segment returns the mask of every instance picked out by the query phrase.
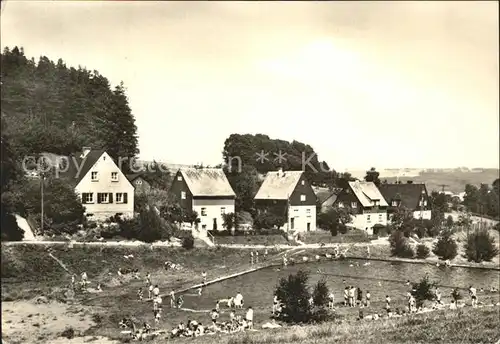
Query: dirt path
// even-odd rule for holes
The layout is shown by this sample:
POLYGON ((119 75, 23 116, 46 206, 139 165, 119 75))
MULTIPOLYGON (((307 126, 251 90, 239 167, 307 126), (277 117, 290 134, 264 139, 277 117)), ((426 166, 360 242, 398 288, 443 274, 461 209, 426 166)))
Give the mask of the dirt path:
MULTIPOLYGON (((41 303, 40 304, 33 301, 14 301, 12 302, 2 302, 2 339, 9 344, 20 344, 24 343, 29 344, 36 343, 57 344, 61 343, 70 344, 77 344, 87 342, 93 337, 76 337, 95 324, 91 317, 90 311, 78 306, 73 306, 55 302, 41 303), (65 337, 60 337, 61 333, 71 327, 75 333, 75 338, 71 340, 65 337)), ((118 342, 96 337, 94 343, 107 344, 114 344, 118 342)))

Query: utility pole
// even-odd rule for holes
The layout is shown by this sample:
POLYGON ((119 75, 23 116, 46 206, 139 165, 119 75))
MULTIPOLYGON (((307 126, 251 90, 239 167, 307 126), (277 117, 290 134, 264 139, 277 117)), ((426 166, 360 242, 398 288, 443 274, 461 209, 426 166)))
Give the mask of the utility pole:
POLYGON ((44 229, 44 176, 44 171, 41 171, 40 173, 41 187, 41 232, 43 235, 44 229))

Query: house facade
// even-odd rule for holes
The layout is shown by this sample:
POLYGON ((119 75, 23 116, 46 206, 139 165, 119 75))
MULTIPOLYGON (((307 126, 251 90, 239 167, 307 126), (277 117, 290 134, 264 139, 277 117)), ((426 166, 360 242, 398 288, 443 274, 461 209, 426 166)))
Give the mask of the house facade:
POLYGON ((138 194, 146 194, 150 192, 151 190, 151 186, 149 182, 145 179, 143 174, 139 173, 135 173, 137 174, 131 174, 127 175, 127 177, 134 187, 136 196, 138 194))
POLYGON ((79 196, 84 207, 86 216, 91 220, 103 221, 117 214, 129 218, 134 216, 134 187, 122 172, 110 156, 103 150, 93 150, 89 148, 84 148, 81 156, 71 159, 66 175, 74 179, 76 183, 75 190, 79 196))
POLYGON ((379 190, 387 201, 389 205, 388 211, 389 215, 399 207, 404 207, 412 211, 414 219, 431 219, 431 207, 428 193, 425 184, 408 182, 405 184, 382 184, 379 186, 379 190))
POLYGON ((340 208, 349 207, 352 211, 352 222, 347 225, 355 228, 366 231, 369 235, 373 234, 373 227, 377 224, 385 226, 387 225, 387 213, 388 203, 380 192, 376 185, 372 182, 358 181, 349 181, 347 187, 340 192, 332 205, 337 206, 340 208))
POLYGON ((286 216, 287 220, 285 227, 286 231, 316 231, 316 196, 313 189, 307 180, 303 171, 285 171, 281 170, 268 172, 263 182, 254 199, 258 211, 263 212, 270 211, 277 212, 286 216))
POLYGON ((182 208, 196 211, 200 219, 199 228, 207 230, 224 230, 223 225, 223 214, 228 213, 235 213, 235 194, 223 170, 215 168, 184 168, 179 170, 174 177, 170 191, 177 200, 182 208))

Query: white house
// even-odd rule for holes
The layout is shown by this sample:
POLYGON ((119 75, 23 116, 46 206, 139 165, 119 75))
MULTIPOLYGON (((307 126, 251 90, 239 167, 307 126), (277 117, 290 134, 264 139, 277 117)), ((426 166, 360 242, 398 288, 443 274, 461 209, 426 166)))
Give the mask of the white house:
POLYGON ((170 191, 178 200, 181 206, 186 209, 190 209, 196 211, 200 219, 199 225, 201 229, 210 230, 223 230, 223 214, 228 213, 235 213, 235 194, 223 170, 215 168, 183 168, 178 170, 174 178, 170 191))
POLYGON ((129 218, 134 216, 134 187, 122 172, 110 156, 103 150, 93 150, 84 146, 82 155, 70 157, 69 164, 61 174, 74 180, 76 193, 80 196, 81 201, 85 208, 85 213, 88 218, 94 220, 104 220, 117 214, 129 218))
POLYGON ((270 211, 275 212, 279 215, 286 215, 287 219, 285 226, 286 231, 316 231, 316 196, 313 189, 307 180, 303 171, 285 171, 281 170, 268 172, 263 182, 254 199, 258 210, 262 212, 270 211))
POLYGON ((358 181, 357 180, 348 182, 348 187, 341 191, 337 197, 333 205, 341 208, 346 207, 350 207, 352 211, 352 222, 348 226, 363 230, 365 230, 369 235, 373 234, 373 227, 377 224, 385 226, 387 225, 387 210, 388 204, 376 185, 372 182, 358 181))

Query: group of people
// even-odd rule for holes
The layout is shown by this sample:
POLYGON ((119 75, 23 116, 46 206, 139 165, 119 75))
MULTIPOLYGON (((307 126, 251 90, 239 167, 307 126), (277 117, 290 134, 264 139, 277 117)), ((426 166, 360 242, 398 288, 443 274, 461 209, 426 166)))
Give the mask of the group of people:
MULTIPOLYGON (((259 251, 251 251, 250 254, 250 263, 251 265, 258 264, 259 262, 259 251)), ((263 253, 264 260, 266 260, 269 254, 268 249, 265 249, 263 253)))
POLYGON ((365 298, 363 301, 363 291, 359 287, 349 286, 344 287, 344 306, 354 307, 357 306, 363 306, 368 307, 370 306, 371 296, 370 291, 366 291, 365 298))

